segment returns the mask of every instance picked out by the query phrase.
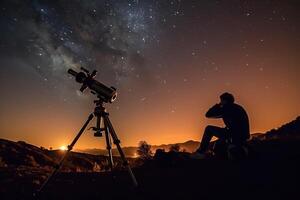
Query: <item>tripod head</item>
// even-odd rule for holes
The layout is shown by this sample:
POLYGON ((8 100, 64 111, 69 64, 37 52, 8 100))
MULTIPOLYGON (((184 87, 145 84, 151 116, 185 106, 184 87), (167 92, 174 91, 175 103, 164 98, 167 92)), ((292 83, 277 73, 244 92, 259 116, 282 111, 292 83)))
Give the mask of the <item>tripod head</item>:
POLYGON ((94 101, 95 106, 93 114, 96 118, 97 122, 96 121, 96 126, 90 127, 89 130, 92 129, 93 132, 95 137, 102 137, 103 133, 102 132, 107 130, 105 128, 101 128, 101 124, 102 122, 104 123, 103 119, 105 115, 108 115, 104 106, 104 102, 105 103, 102 98, 98 96, 98 99, 94 101))
POLYGON ((99 106, 104 107, 104 103, 105 103, 102 98, 98 96, 99 99, 93 101, 96 106, 99 106))
POLYGON ((90 92, 94 94, 100 99, 104 102, 109 103, 111 103, 116 100, 117 96, 116 88, 112 87, 108 87, 105 85, 94 79, 97 73, 96 69, 91 73, 86 69, 82 67, 81 68, 81 72, 77 72, 72 69, 68 69, 68 73, 75 77, 76 82, 81 83, 82 85, 80 89, 81 92, 88 88, 92 91, 90 92))

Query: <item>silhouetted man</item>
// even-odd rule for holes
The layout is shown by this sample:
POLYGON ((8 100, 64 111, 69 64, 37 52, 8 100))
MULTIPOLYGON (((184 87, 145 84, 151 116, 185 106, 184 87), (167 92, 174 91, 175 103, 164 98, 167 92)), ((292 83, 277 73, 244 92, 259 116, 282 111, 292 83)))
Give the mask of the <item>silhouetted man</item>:
POLYGON ((247 140, 250 136, 248 115, 247 114, 243 107, 235 103, 234 102, 234 98, 232 94, 228 93, 223 93, 220 97, 220 103, 215 105, 207 111, 206 116, 208 118, 222 118, 226 127, 224 128, 209 125, 207 126, 203 135, 202 140, 200 146, 196 152, 191 155, 192 158, 201 159, 205 157, 205 153, 207 150, 210 142, 213 136, 214 136, 221 140, 228 140, 232 144, 239 146, 243 145, 247 140))

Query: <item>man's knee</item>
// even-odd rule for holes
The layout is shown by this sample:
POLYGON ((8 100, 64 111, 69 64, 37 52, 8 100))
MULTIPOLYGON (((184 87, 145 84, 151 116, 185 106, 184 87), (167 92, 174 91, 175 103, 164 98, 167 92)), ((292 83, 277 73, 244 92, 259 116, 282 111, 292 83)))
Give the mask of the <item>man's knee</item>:
POLYGON ((210 132, 214 131, 216 127, 211 125, 208 125, 207 127, 206 125, 205 132, 210 132))
POLYGON ((227 137, 226 136, 226 133, 224 128, 222 128, 215 126, 210 125, 206 127, 205 132, 204 134, 209 136, 212 137, 214 136, 220 139, 223 138, 227 137))
POLYGON ((209 134, 209 135, 213 134, 214 130, 215 130, 215 126, 209 125, 207 126, 206 126, 205 130, 205 134, 209 134))

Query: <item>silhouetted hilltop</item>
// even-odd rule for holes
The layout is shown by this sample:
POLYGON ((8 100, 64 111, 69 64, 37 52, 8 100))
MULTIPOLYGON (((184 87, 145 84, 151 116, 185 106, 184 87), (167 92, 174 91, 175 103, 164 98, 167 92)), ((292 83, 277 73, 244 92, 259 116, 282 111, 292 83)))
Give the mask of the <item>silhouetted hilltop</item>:
POLYGON ((10 141, 8 140, 0 139, 0 160, 1 166, 23 166, 21 165, 30 166, 42 166, 53 165, 55 161, 55 159, 47 154, 46 151, 33 145, 31 145, 21 141, 17 142, 10 141))
POLYGON ((300 117, 299 115, 296 119, 283 125, 278 128, 275 128, 270 130, 265 133, 260 133, 252 134, 252 139, 266 140, 271 139, 293 139, 300 138, 300 117))
POLYGON ((299 115, 296 119, 276 129, 273 129, 265 133, 267 138, 278 137, 278 138, 283 137, 295 137, 299 138, 300 136, 300 117, 299 115))
MULTIPOLYGON (((54 165, 59 162, 60 159, 65 152, 60 150, 48 150, 40 146, 40 148, 22 141, 15 142, 3 139, 0 139, 0 167, 6 167, 14 169, 19 169, 28 167, 46 171, 51 170, 54 165)), ((106 156, 98 156, 84 153, 72 152, 66 161, 62 169, 64 171, 82 171, 86 172, 99 171, 105 170, 108 165, 107 158, 106 156)), ((117 165, 119 165, 119 158, 116 158, 117 165)))

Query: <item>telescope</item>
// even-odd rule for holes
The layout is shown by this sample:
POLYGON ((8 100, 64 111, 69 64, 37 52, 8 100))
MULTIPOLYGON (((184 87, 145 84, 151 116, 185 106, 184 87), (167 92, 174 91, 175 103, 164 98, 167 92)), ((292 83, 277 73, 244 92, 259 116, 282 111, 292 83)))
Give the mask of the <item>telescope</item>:
POLYGON ((86 68, 80 67, 81 71, 77 72, 71 69, 68 70, 68 73, 75 77, 76 81, 82 85, 80 89, 81 92, 88 88, 90 89, 92 93, 96 95, 99 99, 94 101, 95 105, 94 111, 89 115, 87 120, 82 127, 71 143, 68 147, 68 149, 59 162, 55 167, 52 172, 47 178, 41 186, 35 195, 39 195, 48 184, 55 176, 59 171, 70 152, 93 118, 96 117, 96 126, 91 127, 94 132, 94 137, 101 137, 103 131, 105 135, 106 142, 109 158, 109 165, 112 172, 114 165, 112 151, 112 141, 116 146, 122 161, 124 167, 126 167, 132 180, 135 187, 137 187, 138 183, 135 177, 122 149, 120 145, 120 141, 113 127, 112 123, 109 118, 109 114, 106 110, 104 103, 111 103, 116 100, 117 94, 115 87, 108 87, 94 79, 98 71, 94 70, 91 74, 86 68))
POLYGON ((93 94, 97 95, 102 101, 107 103, 111 103, 116 100, 117 96, 116 88, 112 87, 108 87, 105 85, 94 79, 97 73, 96 69, 91 73, 86 69, 82 67, 81 68, 81 72, 77 72, 72 69, 68 69, 68 73, 75 77, 76 82, 82 84, 80 90, 82 93, 85 89, 89 88, 93 94))

